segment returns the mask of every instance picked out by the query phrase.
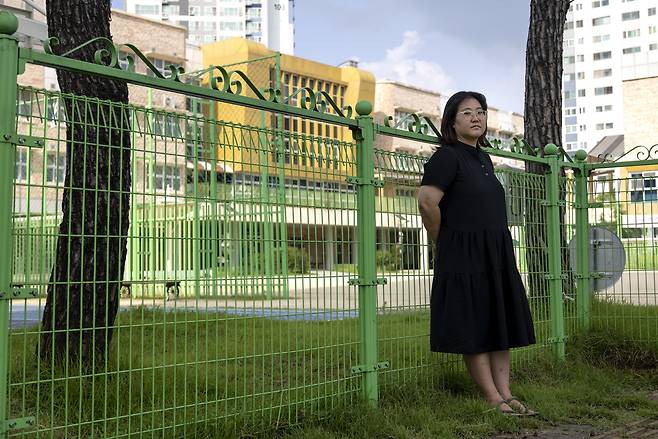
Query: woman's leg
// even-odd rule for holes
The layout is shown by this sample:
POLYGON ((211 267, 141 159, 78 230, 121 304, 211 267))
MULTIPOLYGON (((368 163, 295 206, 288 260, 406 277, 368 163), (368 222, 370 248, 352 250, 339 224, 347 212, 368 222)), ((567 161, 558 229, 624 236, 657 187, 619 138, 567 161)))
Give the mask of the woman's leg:
MULTIPOLYGON (((466 355, 463 356, 466 366, 471 376, 482 392, 487 402, 493 405, 498 403, 504 398, 497 389, 495 382, 492 376, 490 357, 489 353, 480 353, 482 354, 466 355)), ((509 410, 509 407, 505 404, 501 405, 501 410, 509 410)))
MULTIPOLYGON (((492 378, 495 384, 497 390, 503 399, 507 400, 511 398, 512 396, 510 388, 510 354, 508 349, 503 351, 498 351, 490 352, 489 355, 492 378)), ((508 405, 519 412, 529 415, 536 414, 533 410, 529 409, 525 404, 517 400, 511 400, 508 405)))
POLYGON ((488 353, 490 362, 490 372, 496 388, 502 398, 507 399, 511 397, 510 384, 510 357, 509 350, 505 350, 501 351, 496 351, 488 353))

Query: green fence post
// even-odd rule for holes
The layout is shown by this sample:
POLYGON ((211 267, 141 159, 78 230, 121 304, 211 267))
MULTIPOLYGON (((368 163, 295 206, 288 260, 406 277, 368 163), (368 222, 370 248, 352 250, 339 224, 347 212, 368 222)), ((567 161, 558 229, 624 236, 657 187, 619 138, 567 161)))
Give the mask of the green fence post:
POLYGON ((544 150, 549 162, 549 173, 547 177, 547 199, 545 203, 548 211, 547 220, 548 231, 549 271, 547 277, 549 281, 551 320, 551 337, 549 341, 553 343, 555 352, 558 358, 565 359, 565 329, 562 286, 563 278, 561 263, 561 221, 560 210, 565 204, 564 200, 559 200, 560 168, 557 145, 547 144, 544 150))
MULTIPOLYGON (((0 209, 3 213, 0 217, 0 248, 10 252, 13 247, 12 240, 13 183, 15 156, 14 137, 16 133, 16 110, 18 63, 18 40, 11 36, 18 30, 18 22, 15 16, 7 12, 0 12, 0 209)), ((8 370, 10 311, 10 301, 8 296, 11 288, 11 253, 6 253, 0 265, 0 438, 7 438, 8 420, 8 389, 9 381, 8 370)))
POLYGON ((579 329, 586 330, 590 329, 591 303, 591 285, 589 251, 590 246, 589 239, 589 233, 590 231, 588 213, 588 173, 583 166, 587 157, 587 153, 583 150, 578 150, 575 157, 576 163, 581 166, 574 169, 575 177, 576 207, 576 255, 577 299, 576 303, 579 329))
POLYGON ((360 365, 353 367, 352 371, 363 375, 362 387, 364 399, 372 406, 376 406, 378 398, 378 370, 383 365, 377 363, 378 351, 377 316, 377 278, 375 253, 376 249, 376 229, 374 159, 374 124, 371 116, 372 106, 369 102, 360 101, 356 106, 358 126, 353 133, 356 143, 356 157, 357 175, 355 181, 357 188, 357 222, 358 262, 358 278, 349 282, 358 285, 360 351, 359 356, 360 365))
MULTIPOLYGON (((284 137, 283 114, 277 113, 277 128, 275 131, 275 139, 277 150, 278 165, 277 208, 281 211, 277 219, 279 222, 281 251, 279 256, 280 260, 283 285, 281 287, 286 298, 289 297, 289 288, 288 255, 287 251, 288 243, 287 230, 286 207, 285 170, 286 163, 285 159, 287 151, 284 144, 284 137)), ((282 74, 281 65, 281 53, 277 51, 275 59, 275 89, 282 90, 281 78, 282 74)), ((283 96, 283 100, 289 97, 283 96)))

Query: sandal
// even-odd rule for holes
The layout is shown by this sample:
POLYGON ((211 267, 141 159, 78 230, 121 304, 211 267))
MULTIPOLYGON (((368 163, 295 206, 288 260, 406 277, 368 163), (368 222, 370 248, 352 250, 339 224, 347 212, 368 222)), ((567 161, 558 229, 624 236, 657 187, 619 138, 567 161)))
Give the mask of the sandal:
POLYGON ((523 416, 523 414, 516 411, 510 406, 510 409, 504 409, 501 407, 504 403, 505 404, 509 405, 507 400, 503 399, 496 403, 495 406, 489 409, 484 411, 484 413, 495 411, 503 415, 510 416, 523 416))
POLYGON ((504 401, 506 403, 517 413, 522 416, 535 416, 539 414, 539 413, 531 409, 525 404, 516 397, 512 396, 504 401), (512 402, 516 402, 513 406, 512 402))

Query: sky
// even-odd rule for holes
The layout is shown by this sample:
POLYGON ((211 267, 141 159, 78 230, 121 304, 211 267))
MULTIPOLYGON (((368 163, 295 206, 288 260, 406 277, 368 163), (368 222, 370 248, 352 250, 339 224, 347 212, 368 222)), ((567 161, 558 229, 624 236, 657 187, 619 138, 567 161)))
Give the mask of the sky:
MULTIPOLYGON (((374 0, 295 0, 295 55, 332 65, 337 65, 349 59, 358 59, 360 67, 373 73, 377 79, 392 79, 448 95, 460 90, 480 91, 486 95, 489 105, 507 111, 523 112, 525 52, 530 10, 530 0, 470 0, 464 1, 442 0, 374 0)), ((125 0, 113 0, 114 7, 122 7, 125 0)))

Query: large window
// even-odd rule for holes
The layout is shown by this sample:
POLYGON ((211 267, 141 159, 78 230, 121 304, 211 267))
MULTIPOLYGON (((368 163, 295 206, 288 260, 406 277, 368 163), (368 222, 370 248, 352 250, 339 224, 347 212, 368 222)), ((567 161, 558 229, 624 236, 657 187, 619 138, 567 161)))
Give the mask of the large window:
POLYGON ((143 5, 137 4, 135 7, 135 11, 137 15, 159 15, 160 13, 160 6, 158 5, 143 5))
POLYGON ((640 35, 640 29, 635 29, 633 30, 623 31, 623 37, 624 39, 631 38, 639 37, 640 35))
POLYGON ((181 187, 181 171, 177 166, 163 165, 156 165, 155 170, 155 188, 158 190, 163 190, 168 189, 178 191, 181 187))
POLYGON ((658 201, 658 191, 657 193, 658 186, 655 172, 645 172, 643 173, 632 173, 631 178, 629 182, 631 201, 636 202, 643 202, 658 201))
POLYGON ((607 51, 603 52, 598 52, 593 54, 593 60, 597 60, 610 59, 611 57, 611 51, 607 51))
POLYGON ((599 69, 601 70, 596 70, 593 72, 593 76, 595 79, 598 78, 608 77, 612 75, 612 69, 599 69))
POLYGON ((151 132, 156 135, 167 137, 172 137, 181 138, 182 134, 180 126, 180 122, 179 118, 175 115, 169 114, 164 114, 160 113, 153 116, 153 126, 151 132))
POLYGON ((15 174, 15 181, 28 181, 28 149, 23 148, 16 149, 15 174))
POLYGON ((595 95, 597 96, 604 95, 608 95, 613 93, 613 87, 611 86, 608 86, 604 87, 599 87, 595 88, 595 95))
POLYGON ((600 17, 592 19, 592 25, 595 26, 603 25, 611 23, 610 22, 610 16, 602 16, 604 17, 600 17))
POLYGON ((243 23, 241 22, 220 22, 220 30, 223 31, 242 31, 243 29, 243 23))
POLYGON ((18 95, 18 102, 17 115, 28 118, 32 116, 32 104, 33 96, 31 90, 26 90, 20 89, 18 95))
POLYGON ((641 51, 641 47, 639 46, 635 46, 637 47, 624 48, 623 50, 623 54, 629 54, 638 53, 641 51))
POLYGON ((634 12, 630 12, 622 13, 622 21, 628 21, 638 19, 640 18, 640 12, 638 11, 632 11, 634 12))
POLYGON ((600 0, 598 1, 593 1, 592 4, 592 8, 596 8, 606 6, 610 5, 609 4, 609 0, 600 0))
POLYGON ((53 152, 49 152, 47 155, 46 166, 46 182, 51 183, 56 183, 60 184, 64 182, 66 166, 66 161, 65 154, 53 152))
POLYGON ((593 43, 598 43, 608 41, 610 40, 610 34, 604 34, 600 35, 594 35, 592 39, 593 43))

